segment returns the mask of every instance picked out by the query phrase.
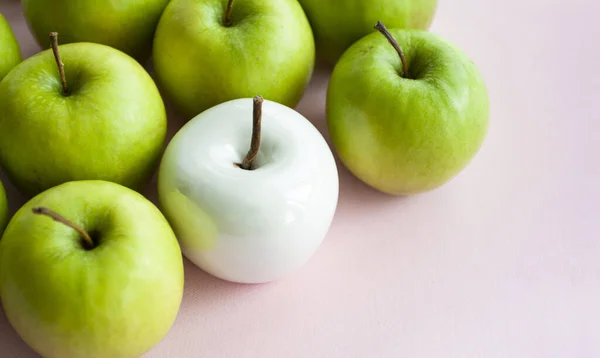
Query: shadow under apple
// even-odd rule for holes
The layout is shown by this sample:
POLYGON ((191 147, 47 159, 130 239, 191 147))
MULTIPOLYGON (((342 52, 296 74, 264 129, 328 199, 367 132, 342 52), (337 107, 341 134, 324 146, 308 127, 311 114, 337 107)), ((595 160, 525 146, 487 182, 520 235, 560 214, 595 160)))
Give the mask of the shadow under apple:
MULTIPOLYGON (((2 351, 9 352, 20 352, 20 354, 16 357, 13 356, 12 358, 37 358, 41 356, 36 353, 20 338, 16 332, 12 327, 6 317, 4 310, 0 304, 0 332, 2 351)), ((1 352, 0 356, 2 356, 1 352)))

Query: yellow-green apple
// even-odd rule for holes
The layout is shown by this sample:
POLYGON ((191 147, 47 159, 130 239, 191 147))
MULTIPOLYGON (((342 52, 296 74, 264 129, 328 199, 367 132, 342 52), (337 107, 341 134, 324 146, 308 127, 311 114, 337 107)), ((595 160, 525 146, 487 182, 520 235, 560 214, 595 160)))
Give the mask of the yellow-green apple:
POLYGON ((48 34, 53 31, 61 34, 62 43, 89 42, 103 44, 120 50, 142 62, 151 55, 152 42, 157 23, 169 0, 140 0, 112 1, 82 0, 21 0, 25 17, 29 26, 38 42, 45 48, 48 34))
POLYGON ((22 59, 19 45, 10 25, 0 13, 0 82, 22 59))
POLYGON ((56 33, 53 33, 53 50, 46 50, 22 62, 0 83, 0 163, 13 183, 25 194, 32 195, 67 181, 93 179, 112 181, 134 189, 140 188, 151 176, 159 162, 167 132, 166 110, 159 92, 151 77, 138 62, 122 52, 104 45, 89 43, 79 43, 56 46, 56 33))
POLYGON ((174 229, 186 257, 205 271, 224 280, 243 283, 263 283, 281 278, 304 265, 317 250, 328 231, 336 209, 338 196, 338 174, 333 154, 319 131, 299 113, 290 108, 258 97, 234 100, 215 106, 192 119, 175 136, 168 146, 159 171, 159 198, 162 210, 174 229))
POLYGON ((327 96, 327 120, 335 149, 343 163, 355 176, 376 189, 391 194, 404 195, 429 191, 442 185, 462 171, 477 153, 485 138, 489 120, 489 99, 482 74, 465 53, 455 45, 433 33, 419 30, 387 29, 379 22, 376 27, 382 32, 368 35, 349 48, 336 65, 329 84, 327 96))
POLYGON ((265 98, 293 108, 301 98, 312 74, 315 58, 313 34, 305 14, 296 0, 172 0, 163 14, 156 31, 153 58, 157 81, 163 92, 188 119, 213 106, 234 99, 251 97, 261 92, 265 98))
POLYGON ((11 220, 0 242, 0 295, 7 318, 17 332, 32 349, 47 358, 81 357, 96 358, 138 357, 152 348, 167 334, 177 315, 182 299, 184 279, 182 254, 176 238, 166 219, 154 205, 140 194, 118 184, 101 181, 79 181, 62 184, 38 195, 22 206, 11 220))
POLYGON ((332 64, 335 64, 344 51, 352 44, 373 31, 373 24, 380 20, 391 28, 416 29, 427 30, 434 19, 438 0, 303 0, 299 0, 310 21, 315 37, 318 56, 332 64))

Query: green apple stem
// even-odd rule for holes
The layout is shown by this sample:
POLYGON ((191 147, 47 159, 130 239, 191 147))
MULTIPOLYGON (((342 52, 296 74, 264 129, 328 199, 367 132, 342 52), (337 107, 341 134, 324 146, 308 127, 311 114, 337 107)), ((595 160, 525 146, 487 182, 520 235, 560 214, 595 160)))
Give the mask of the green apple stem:
POLYGON ((238 165, 240 167, 246 170, 250 170, 253 162, 257 156, 259 151, 261 139, 261 130, 262 108, 263 100, 262 96, 259 95, 253 98, 253 127, 251 143, 251 147, 242 163, 238 165))
POLYGON ((94 248, 95 246, 94 242, 90 235, 82 228, 76 224, 70 221, 58 214, 44 207, 37 207, 32 209, 33 213, 35 214, 48 216, 55 221, 63 224, 72 228, 78 232, 82 236, 83 240, 83 244, 85 248, 89 250, 94 248))
POLYGON ((52 48, 58 67, 62 85, 63 89, 63 95, 68 95, 69 93, 64 68, 64 64, 61 59, 58 47, 58 33, 52 32, 50 36, 52 48))
POLYGON ((232 17, 231 19, 232 13, 233 0, 229 0, 228 3, 227 7, 225 20, 224 22, 225 26, 231 26, 232 24, 232 17))
POLYGON ((402 77, 408 78, 408 66, 403 50, 395 39, 387 29, 384 24, 380 21, 378 21, 375 27, 375 29, 382 33, 387 39, 397 52, 400 58, 402 63, 403 69, 402 77))

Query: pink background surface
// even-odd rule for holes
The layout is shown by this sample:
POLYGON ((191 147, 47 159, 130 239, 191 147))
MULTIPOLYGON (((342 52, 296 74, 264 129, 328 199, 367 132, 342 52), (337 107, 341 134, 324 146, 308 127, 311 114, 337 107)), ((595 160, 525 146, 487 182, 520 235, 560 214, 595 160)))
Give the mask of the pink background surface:
MULTIPOLYGON (((597 71, 600 62, 598 13, 600 6, 592 0, 502 1, 442 0, 432 29, 458 44, 469 53, 487 78, 492 106, 491 128, 483 148, 471 165, 452 182, 430 193, 406 198, 391 197, 375 192, 354 178, 340 165, 340 205, 329 234, 317 255, 301 270, 279 282, 257 286, 235 285, 213 278, 186 262, 185 296, 178 319, 166 338, 145 357, 316 357, 507 358, 600 358, 600 249, 599 238, 600 160, 600 76, 597 71)), ((319 67, 299 109, 328 139, 323 105, 329 70, 319 67)), ((17 0, 1 0, 0 9, 16 31, 25 57, 40 51, 26 28, 17 0)), ((0 315, 0 357, 36 357, 0 315)), ((14 211, 24 200, 8 184, 9 200, 14 211)), ((182 124, 171 115, 171 133, 182 124)), ((146 193, 154 199, 153 182, 146 193)))

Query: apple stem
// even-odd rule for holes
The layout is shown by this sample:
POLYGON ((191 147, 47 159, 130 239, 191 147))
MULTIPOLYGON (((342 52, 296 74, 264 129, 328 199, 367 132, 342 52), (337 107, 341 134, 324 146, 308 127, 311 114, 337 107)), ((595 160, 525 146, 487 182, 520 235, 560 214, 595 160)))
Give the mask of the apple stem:
POLYGON ((52 48, 58 67, 62 85, 63 89, 63 95, 68 95, 69 93, 64 68, 64 64, 61 59, 58 47, 58 32, 51 32, 50 36, 52 48))
POLYGON ((225 23, 224 21, 225 26, 231 26, 232 24, 232 18, 231 20, 232 13, 232 9, 233 1, 235 0, 229 0, 228 3, 226 12, 225 23))
POLYGON ((95 247, 94 242, 89 234, 82 228, 74 223, 70 221, 58 214, 44 207, 38 207, 32 209, 33 213, 35 214, 48 216, 55 221, 63 224, 72 228, 78 232, 82 236, 85 249, 91 249, 95 247))
POLYGON ((378 21, 375 27, 375 29, 382 33, 387 39, 397 52, 401 60, 403 69, 402 77, 408 78, 408 66, 403 50, 395 39, 387 29, 384 24, 380 21, 378 21))
POLYGON ((263 100, 262 96, 259 95, 253 98, 253 126, 251 143, 251 147, 242 163, 238 165, 243 169, 250 170, 253 162, 257 156, 259 151, 261 139, 261 130, 262 108, 263 100))

